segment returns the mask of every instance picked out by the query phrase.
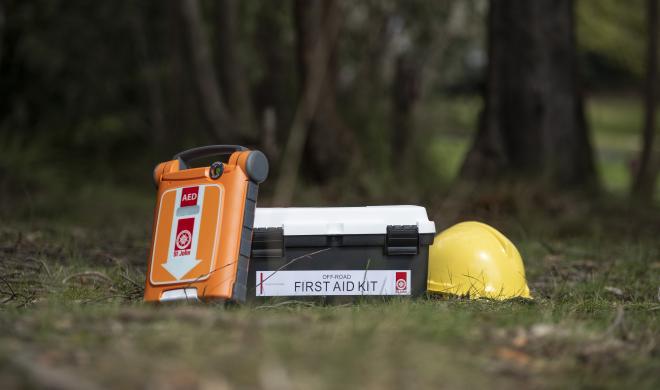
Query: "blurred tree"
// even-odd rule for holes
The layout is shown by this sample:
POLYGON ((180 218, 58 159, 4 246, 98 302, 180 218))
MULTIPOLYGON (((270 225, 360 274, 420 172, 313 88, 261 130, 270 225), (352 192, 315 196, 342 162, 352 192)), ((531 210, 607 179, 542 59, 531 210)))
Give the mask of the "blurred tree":
POLYGON ((465 159, 461 172, 463 177, 474 179, 495 179, 510 174, 538 177, 550 184, 561 187, 573 187, 578 186, 595 187, 597 181, 579 86, 574 33, 574 4, 572 0, 491 0, 489 15, 489 59, 484 108, 473 144, 465 159))
POLYGON ((413 109, 420 95, 420 72, 419 65, 413 56, 408 53, 399 55, 396 59, 395 70, 392 86, 392 109, 391 107, 392 118, 391 157, 392 169, 399 173, 406 173, 403 169, 405 163, 409 158, 410 150, 409 144, 412 139, 414 127, 413 120, 413 109))
POLYGON ((296 0, 294 4, 299 70, 301 78, 300 99, 283 155, 279 179, 276 185, 275 204, 288 205, 292 200, 299 172, 303 167, 310 177, 320 180, 343 174, 343 169, 355 150, 351 132, 343 123, 336 109, 336 45, 342 16, 336 0, 296 0), (306 153, 304 168, 301 163, 303 159, 303 147, 306 153))
POLYGON ((164 12, 163 17, 151 19, 149 24, 153 30, 150 36, 155 46, 159 47, 160 57, 159 79, 164 83, 164 101, 166 105, 166 125, 168 129, 168 140, 169 154, 177 152, 182 148, 202 142, 209 142, 208 139, 214 140, 213 136, 205 137, 209 132, 205 130, 207 125, 202 111, 198 102, 198 95, 194 80, 194 73, 189 71, 191 67, 186 42, 185 26, 180 13, 180 0, 168 0, 165 4, 160 0, 152 0, 157 8, 164 12), (200 131, 187 131, 190 129, 195 129, 200 131))
POLYGON ((154 144, 155 149, 162 152, 165 149, 171 135, 168 128, 165 124, 165 112, 160 78, 156 69, 157 65, 153 53, 151 46, 152 41, 148 37, 145 25, 145 9, 154 3, 143 2, 141 3, 132 3, 133 7, 131 14, 132 18, 132 24, 136 49, 136 55, 139 65, 139 78, 146 92, 147 110, 150 121, 148 127, 150 131, 149 135, 154 144))
POLYGON ((656 108, 657 104, 658 62, 658 34, 659 30, 658 19, 658 0, 647 0, 647 42, 646 65, 646 78, 644 86, 645 114, 642 138, 642 148, 637 171, 634 179, 632 191, 634 196, 640 200, 648 202, 653 199, 655 184, 658 173, 658 156, 654 156, 656 124, 656 108))
POLYGON ((576 3, 576 21, 578 44, 583 72, 590 91, 619 92, 623 90, 630 90, 632 85, 640 82, 644 75, 644 45, 646 33, 644 19, 645 9, 644 0, 581 0, 576 3))
POLYGON ((394 70, 391 86, 391 117, 392 121, 390 153, 391 169, 401 177, 407 177, 413 179, 406 187, 412 187, 418 181, 414 174, 415 168, 425 163, 422 151, 425 147, 424 134, 415 124, 415 110, 419 102, 424 100, 437 85, 439 76, 443 74, 447 52, 451 44, 460 34, 462 29, 460 25, 468 6, 463 2, 446 0, 441 3, 431 3, 423 1, 408 1, 400 6, 401 28, 400 35, 405 43, 400 45, 398 54, 393 58, 394 70), (443 71, 437 70, 443 66, 443 71))
POLYGON ((304 168, 311 177, 322 180, 342 174, 355 149, 353 142, 353 132, 344 122, 337 109, 337 74, 338 68, 337 53, 338 39, 330 37, 333 29, 338 27, 341 22, 342 15, 336 0, 295 0, 294 11, 297 42, 297 55, 302 96, 306 87, 310 82, 316 67, 315 46, 320 44, 325 50, 326 69, 322 79, 320 95, 313 114, 307 121, 308 133, 304 157, 307 163, 304 168))
POLYGON ((4 37, 5 21, 5 10, 4 3, 0 1, 0 63, 2 63, 2 57, 4 37))
POLYGON ((136 114, 141 106, 135 86, 137 79, 135 69, 139 67, 135 57, 135 37, 129 4, 125 2, 115 2, 95 5, 80 1, 4 1, 3 6, 7 15, 2 42, 3 50, 0 61, 0 135, 14 138, 16 142, 23 143, 22 155, 30 154, 27 149, 39 156, 46 156, 52 161, 79 163, 84 160, 81 170, 87 172, 95 163, 104 164, 134 146, 141 148, 149 137, 145 133, 142 118, 136 114))
POLYGON ((236 127, 230 115, 220 91, 219 86, 213 64, 210 45, 205 32, 204 21, 202 17, 198 0, 181 0, 180 3, 182 19, 186 29, 188 47, 191 53, 191 59, 193 67, 193 73, 201 107, 211 135, 214 139, 227 142, 231 139, 237 140, 241 138, 241 129, 236 127))
POLYGON ((238 4, 236 0, 219 0, 214 3, 216 15, 216 19, 213 25, 215 27, 217 47, 216 53, 222 89, 229 110, 234 118, 234 124, 239 127, 238 133, 248 135, 255 140, 257 131, 250 93, 249 82, 245 73, 243 59, 241 53, 242 41, 237 26, 239 18, 238 9, 238 4))
MULTIPOLYGON (((293 38, 293 19, 290 3, 267 1, 258 3, 258 8, 255 13, 256 27, 254 33, 253 45, 256 56, 255 62, 262 67, 261 75, 255 85, 255 105, 263 134, 261 138, 261 146, 272 161, 279 161, 282 146, 286 141, 288 127, 291 123, 294 108, 292 103, 296 97, 296 62, 291 53, 295 53, 293 38)), ((272 168, 277 169, 276 164, 272 168)))

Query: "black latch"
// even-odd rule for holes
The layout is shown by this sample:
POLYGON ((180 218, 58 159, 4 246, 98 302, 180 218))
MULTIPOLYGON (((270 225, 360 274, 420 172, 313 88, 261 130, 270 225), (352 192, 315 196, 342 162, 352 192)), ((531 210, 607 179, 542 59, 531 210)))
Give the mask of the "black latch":
POLYGON ((417 225, 387 225, 387 255, 414 255, 418 253, 419 239, 419 231, 417 225))
POLYGON ((253 232, 252 249, 252 258, 281 258, 284 254, 284 245, 283 228, 255 228, 253 232))

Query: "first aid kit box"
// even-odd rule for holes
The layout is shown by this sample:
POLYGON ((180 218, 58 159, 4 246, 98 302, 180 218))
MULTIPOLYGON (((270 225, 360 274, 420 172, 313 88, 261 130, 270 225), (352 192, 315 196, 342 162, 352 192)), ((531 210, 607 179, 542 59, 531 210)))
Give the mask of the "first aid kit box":
POLYGON ((367 206, 363 207, 294 208, 257 208, 255 215, 250 265, 248 275, 248 298, 318 296, 418 296, 426 293, 429 247, 433 242, 435 231, 435 223, 429 220, 425 208, 418 206, 367 206))

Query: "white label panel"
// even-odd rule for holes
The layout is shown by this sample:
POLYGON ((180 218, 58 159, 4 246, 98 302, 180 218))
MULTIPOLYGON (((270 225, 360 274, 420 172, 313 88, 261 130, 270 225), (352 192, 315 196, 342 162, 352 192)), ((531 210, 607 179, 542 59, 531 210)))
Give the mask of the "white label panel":
POLYGON ((343 295, 410 295, 410 287, 411 283, 410 270, 310 270, 308 271, 256 271, 256 296, 320 296, 343 295))

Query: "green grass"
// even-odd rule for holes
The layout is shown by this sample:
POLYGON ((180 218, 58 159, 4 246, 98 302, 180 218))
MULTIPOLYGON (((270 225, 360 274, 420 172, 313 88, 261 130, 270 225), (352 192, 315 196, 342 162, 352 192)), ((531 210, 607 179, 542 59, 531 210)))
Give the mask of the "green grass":
MULTIPOLYGON (((513 386, 557 387, 565 385, 581 385, 620 387, 625 384, 651 388, 657 384, 657 362, 649 358, 648 342, 653 340, 648 333, 623 342, 617 332, 607 328, 617 315, 609 303, 582 307, 572 304, 543 301, 535 304, 421 300, 359 305, 347 307, 285 307, 276 309, 200 307, 154 307, 135 304, 37 306, 28 313, 9 312, 5 316, 16 323, 5 328, 19 341, 3 345, 4 356, 13 375, 22 374, 28 383, 36 368, 23 366, 14 360, 23 353, 36 365, 47 365, 74 378, 113 387, 156 385, 184 382, 186 386, 223 383, 237 387, 327 388, 362 387, 370 388, 431 387, 469 388, 487 385, 498 387, 513 386)), ((642 309, 631 308, 624 311, 624 321, 649 326, 642 309)))
MULTIPOLYGON (((596 134, 608 134, 618 136, 626 134, 638 139, 642 126, 643 112, 641 99, 637 96, 611 97, 604 96, 604 97, 595 96, 587 99, 587 109, 588 119, 593 129, 596 134)), ((639 146, 635 143, 634 147, 639 146)))
POLYGON ((635 98, 596 98, 587 102, 587 117, 592 130, 592 139, 597 158, 598 169, 605 189, 619 195, 627 195, 630 190, 633 170, 632 165, 633 160, 637 158, 641 142, 641 137, 643 112, 640 100, 635 98))
MULTIPOLYGON (((660 285, 660 253, 653 227, 659 212, 630 210, 615 204, 585 205, 575 201, 552 198, 554 211, 534 210, 534 201, 524 191, 500 194, 494 201, 509 205, 513 196, 516 212, 483 214, 478 218, 493 224, 513 239, 523 255, 534 300, 500 302, 446 298, 397 299, 332 306, 310 303, 257 302, 235 308, 216 305, 150 305, 140 302, 151 219, 150 195, 103 188, 81 192, 83 198, 90 196, 104 204, 91 216, 84 206, 79 214, 58 219, 7 220, 0 230, 0 283, 0 384, 4 387, 125 387, 326 388, 420 388, 529 387, 552 388, 566 387, 655 388, 660 384, 660 303, 657 296, 660 285)), ((467 200, 466 210, 479 210, 467 200)))

